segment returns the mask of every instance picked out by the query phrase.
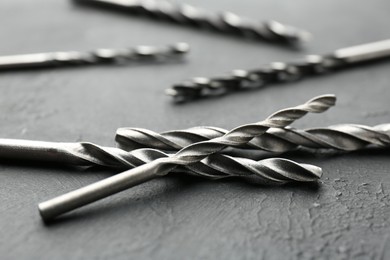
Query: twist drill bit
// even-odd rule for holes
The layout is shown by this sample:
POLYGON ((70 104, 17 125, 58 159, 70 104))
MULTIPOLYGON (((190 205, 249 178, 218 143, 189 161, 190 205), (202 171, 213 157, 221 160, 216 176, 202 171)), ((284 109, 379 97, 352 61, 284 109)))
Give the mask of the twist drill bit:
MULTIPOLYGON (((343 151, 356 151, 371 146, 382 148, 390 146, 390 130, 384 131, 385 127, 390 127, 390 124, 384 124, 372 127, 368 126, 353 124, 342 124, 321 128, 316 128, 301 130, 288 127, 284 128, 272 128, 262 135, 254 138, 250 142, 239 148, 248 149, 253 149, 276 153, 280 153, 295 150, 301 147, 316 149, 331 149, 343 151)), ((139 128, 118 128, 115 138, 121 149, 128 150, 132 150, 140 148, 153 148, 168 151, 177 151, 193 143, 209 140, 226 134, 228 130, 215 127, 206 126, 204 127, 195 127, 183 130, 175 130, 159 133, 154 132, 150 130, 139 128)))
POLYGON ((326 72, 335 71, 373 61, 384 59, 390 57, 390 40, 386 40, 352 47, 340 49, 326 55, 310 55, 306 57, 301 61, 288 63, 282 62, 274 62, 269 65, 253 70, 234 70, 229 75, 211 78, 199 77, 177 84, 166 90, 166 94, 172 96, 176 102, 183 102, 208 97, 218 96, 237 91, 261 88, 269 84, 276 83, 286 83, 298 80, 307 76, 318 75, 326 72))
POLYGON ((74 51, 41 53, 20 55, 4 56, 0 56, 0 70, 6 70, 23 69, 49 67, 71 66, 78 65, 83 65, 119 63, 130 61, 165 61, 177 59, 189 51, 189 45, 186 43, 178 43, 164 47, 144 46, 138 46, 133 48, 117 49, 99 49, 89 52, 78 52, 74 51))
POLYGON ((174 154, 168 157, 161 158, 133 169, 126 171, 106 179, 39 204, 39 210, 43 219, 47 221, 67 212, 100 199, 134 186, 154 178, 165 175, 179 166, 188 166, 198 162, 211 155, 216 154, 228 146, 240 146, 250 141, 253 137, 261 135, 272 127, 280 128, 285 127, 308 113, 320 113, 325 111, 335 104, 336 98, 332 95, 324 95, 312 99, 301 105, 276 112, 264 120, 256 123, 244 125, 237 127, 220 137, 206 141, 196 143, 185 147, 174 154))
POLYGON ((262 23, 250 20, 250 19, 241 17, 231 12, 225 12, 217 14, 186 4, 179 5, 166 0, 75 0, 79 3, 107 7, 112 7, 118 10, 127 11, 131 14, 138 14, 147 16, 158 19, 166 20, 174 23, 201 28, 206 28, 223 33, 233 34, 253 38, 270 42, 274 42, 284 44, 295 44, 306 41, 311 36, 308 32, 289 26, 280 23, 275 21, 266 21, 262 23))
MULTIPOLYGON (((139 149, 128 152, 117 148, 100 146, 95 144, 86 142, 72 143, 49 142, 8 139, 0 139, 0 158, 35 161, 77 166, 102 166, 117 169, 131 169, 158 159, 172 156, 157 149, 139 149)), ((321 170, 317 167, 305 164, 299 164, 289 160, 279 158, 257 161, 220 154, 217 154, 205 160, 185 167, 178 167, 173 171, 178 172, 183 172, 194 175, 211 179, 217 179, 229 177, 240 177, 255 176, 264 182, 271 182, 282 183, 294 181, 300 182, 305 181, 313 181, 321 177, 321 170)))

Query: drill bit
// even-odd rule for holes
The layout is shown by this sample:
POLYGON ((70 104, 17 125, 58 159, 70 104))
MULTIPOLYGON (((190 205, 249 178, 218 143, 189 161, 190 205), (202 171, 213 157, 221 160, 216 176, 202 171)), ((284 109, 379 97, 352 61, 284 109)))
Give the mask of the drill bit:
MULTIPOLYGON (((0 158, 6 159, 42 162, 85 167, 96 166, 102 166, 114 169, 131 169, 158 159, 172 156, 160 150, 147 148, 143 149, 139 149, 128 152, 118 148, 100 146, 96 144, 85 142, 71 143, 51 142, 9 139, 0 139, 0 158)), ((256 161, 244 158, 230 156, 222 154, 216 154, 206 160, 184 167, 178 167, 173 171, 182 173, 182 172, 211 179, 217 179, 229 177, 240 177, 255 176, 264 182, 273 182, 280 183, 291 182, 314 181, 321 177, 321 173, 319 168, 314 166, 303 164, 299 164, 289 160, 278 158, 256 161)))
POLYGON ((26 69, 48 67, 72 66, 77 65, 108 64, 113 63, 117 64, 129 61, 167 61, 177 59, 189 51, 189 45, 186 43, 177 43, 175 44, 163 47, 145 46, 138 46, 133 48, 117 49, 99 49, 88 52, 79 52, 75 51, 42 53, 18 55, 4 56, 0 56, 0 70, 5 70, 26 69))
POLYGON ((269 84, 276 83, 285 83, 295 81, 308 76, 322 74, 326 72, 335 71, 351 67, 365 63, 384 59, 390 57, 390 40, 386 40, 352 47, 340 49, 326 55, 309 55, 302 61, 288 63, 282 62, 274 62, 258 69, 250 70, 234 70, 229 75, 211 78, 199 77, 177 84, 166 90, 166 94, 172 96, 176 102, 183 102, 208 97, 213 97, 237 91, 261 88, 269 84))
POLYGON ((214 13, 186 4, 176 4, 169 1, 161 0, 75 0, 79 3, 107 7, 112 7, 118 10, 126 11, 131 14, 139 14, 158 19, 166 20, 174 23, 191 26, 199 28, 206 28, 223 33, 227 33, 272 42, 284 44, 295 44, 307 41, 310 36, 308 32, 273 21, 258 22, 242 17, 230 12, 214 13))
POLYGON ((244 125, 235 128, 224 135, 207 141, 198 142, 185 147, 174 154, 168 157, 161 158, 133 169, 129 170, 74 191, 45 202, 39 203, 39 210, 42 217, 46 221, 54 218, 64 213, 121 191, 154 178, 165 175, 179 166, 188 166, 201 161, 211 155, 214 155, 229 146, 240 146, 250 141, 253 137, 261 135, 267 131, 270 127, 282 128, 287 126, 308 113, 320 113, 325 111, 335 104, 335 96, 331 95, 324 95, 312 99, 301 105, 276 112, 264 120, 256 123, 244 125))
MULTIPOLYGON (((371 146, 381 148, 390 147, 390 130, 383 131, 386 127, 390 128, 390 124, 384 124, 372 127, 368 126, 353 124, 340 124, 322 128, 314 128, 301 130, 289 127, 283 128, 270 128, 267 132, 260 136, 255 137, 249 142, 239 148, 261 150, 274 153, 281 153, 295 150, 301 147, 316 149, 332 149, 342 151, 356 151, 371 146)), ((197 127, 181 130, 175 130, 159 133, 147 129, 137 128, 118 128, 115 138, 120 148, 128 151, 140 148, 151 148, 169 151, 177 151, 193 143, 209 140, 226 134, 229 130, 208 126, 203 127, 197 127)))

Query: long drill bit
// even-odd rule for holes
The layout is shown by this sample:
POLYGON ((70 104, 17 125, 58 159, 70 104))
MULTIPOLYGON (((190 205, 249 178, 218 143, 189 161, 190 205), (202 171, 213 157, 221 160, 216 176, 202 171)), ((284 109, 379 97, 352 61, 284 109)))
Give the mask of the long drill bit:
POLYGON ((134 186, 154 178, 165 175, 179 166, 187 166, 198 162, 212 155, 216 154, 228 146, 240 146, 250 141, 253 137, 261 135, 267 131, 270 127, 282 128, 287 126, 308 113, 320 113, 325 111, 335 104, 336 99, 334 95, 324 95, 312 99, 301 105, 276 112, 264 120, 256 123, 244 125, 237 127, 220 137, 206 141, 196 143, 185 147, 176 153, 168 157, 158 159, 138 167, 121 173, 106 179, 39 204, 39 210, 43 219, 47 221, 67 212, 100 199, 134 186))
POLYGON ((186 4, 176 4, 169 1, 161 0, 76 0, 77 3, 107 7, 111 7, 122 11, 126 11, 131 14, 138 14, 168 21, 179 24, 202 28, 206 28, 223 33, 233 34, 253 38, 270 42, 285 44, 296 44, 306 41, 310 36, 309 32, 273 21, 259 22, 244 18, 230 12, 214 13, 186 4))
MULTIPOLYGON (((143 149, 139 149, 128 152, 118 148, 100 146, 92 143, 84 142, 72 143, 50 142, 10 139, 0 139, 0 158, 5 159, 32 161, 84 167, 97 166, 102 166, 118 170, 131 169, 158 159, 172 156, 160 150, 147 148, 143 149)), ((317 180, 321 175, 319 168, 305 164, 299 164, 290 160, 279 158, 275 158, 258 161, 238 157, 234 157, 222 154, 217 154, 205 160, 188 166, 175 168, 175 172, 186 173, 211 179, 217 179, 229 177, 239 177, 256 176, 261 181, 270 183, 275 182, 277 183, 311 181, 317 180)))
POLYGON ((189 45, 186 43, 177 43, 175 44, 163 47, 147 46, 138 46, 133 48, 115 49, 99 49, 88 52, 66 51, 68 52, 56 52, 29 54, 5 56, 0 56, 0 70, 11 70, 50 67, 52 68, 66 66, 102 64, 115 64, 132 61, 172 61, 181 57, 181 56, 189 51, 189 45))
MULTIPOLYGON (((261 150, 274 153, 281 153, 295 150, 301 147, 316 149, 332 149, 342 151, 356 151, 371 146, 381 148, 386 147, 390 147, 390 131, 384 131, 386 127, 390 128, 390 124, 384 124, 372 127, 368 126, 353 124, 342 124, 321 128, 314 128, 301 130, 289 127, 283 128, 272 128, 262 135, 254 138, 250 142, 239 148, 261 150)), ((115 138, 121 149, 128 150, 132 150, 140 148, 151 148, 169 151, 177 151, 193 143, 209 140, 226 134, 229 130, 208 126, 203 127, 197 127, 181 130, 175 130, 159 133, 147 129, 137 128, 118 128, 115 138)))
POLYGON ((390 57, 390 40, 385 40, 377 42, 351 47, 340 49, 326 55, 310 55, 306 57, 301 61, 288 63, 284 62, 274 62, 269 65, 257 69, 249 70, 233 70, 230 74, 225 76, 208 78, 204 77, 197 77, 187 81, 177 84, 166 90, 166 94, 172 96, 176 102, 183 102, 208 97, 213 97, 218 96, 232 92, 253 89, 258 89, 273 83, 286 83, 298 80, 307 76, 322 74, 326 72, 341 70, 368 62, 380 60, 390 57))

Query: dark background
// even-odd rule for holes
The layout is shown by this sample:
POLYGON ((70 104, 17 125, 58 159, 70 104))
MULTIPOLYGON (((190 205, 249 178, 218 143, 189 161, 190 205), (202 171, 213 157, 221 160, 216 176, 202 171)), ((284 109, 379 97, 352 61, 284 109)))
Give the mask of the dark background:
MULTIPOLYGON (((113 139, 116 128, 127 126, 145 127, 156 131, 185 128, 198 125, 212 125, 231 129, 240 124, 261 120, 275 110, 303 102, 317 94, 334 93, 338 98, 338 106, 321 115, 312 115, 296 123, 297 127, 325 126, 340 123, 357 123, 371 125, 390 122, 389 93, 389 61, 298 82, 182 105, 175 105, 162 92, 173 83, 196 76, 219 75, 236 68, 254 68, 269 62, 295 60, 306 54, 323 53, 342 47, 389 38, 390 2, 386 0, 365 1, 347 0, 312 1, 308 0, 187 1, 192 4, 212 10, 230 10, 242 15, 261 20, 269 18, 307 29, 314 35, 313 40, 300 51, 193 29, 76 5, 70 1, 30 0, 2 0, 0 6, 0 51, 2 55, 62 50, 88 50, 99 47, 122 47, 143 44, 160 45, 178 41, 188 41, 193 49, 186 62, 166 65, 99 66, 2 73, 0 77, 0 137, 53 141, 89 141, 104 145, 115 145, 113 139)), ((2 161, 0 165, 0 255, 2 259, 108 259, 188 259, 390 259, 389 198, 390 182, 388 152, 377 153, 359 153, 336 156, 307 156, 294 158, 302 162, 312 163, 323 167, 324 175, 318 186, 300 186, 264 187, 236 181, 212 181, 172 176, 152 181, 76 211, 54 224, 46 226, 42 223, 37 210, 37 203, 104 178, 114 173, 107 170, 84 172, 69 168, 14 163, 2 161)))

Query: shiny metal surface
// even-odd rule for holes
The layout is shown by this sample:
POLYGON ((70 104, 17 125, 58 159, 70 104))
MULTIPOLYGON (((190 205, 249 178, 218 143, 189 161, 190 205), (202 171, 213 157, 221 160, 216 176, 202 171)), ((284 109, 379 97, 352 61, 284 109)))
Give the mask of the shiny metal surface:
POLYGON ((333 55, 335 58, 340 59, 348 63, 356 63, 379 59, 390 57, 390 39, 382 41, 355 46, 347 48, 340 49, 335 51, 333 55))
MULTIPOLYGON (((333 149, 343 151, 353 151, 363 149, 370 146, 381 148, 390 146, 390 130, 384 131, 386 127, 390 128, 390 124, 385 124, 371 127, 362 125, 352 124, 343 124, 320 128, 314 128, 301 130, 289 127, 283 128, 272 128, 262 135, 254 138, 250 142, 239 148, 246 149, 260 149, 268 152, 279 153, 291 151, 301 147, 317 149, 333 149)), ((215 138, 226 134, 229 130, 210 126, 203 126, 180 130, 175 130, 159 133, 147 129, 137 128, 118 128, 116 135, 116 140, 121 149, 129 151, 140 148, 150 148, 159 149, 167 151, 174 151, 179 150, 190 144, 215 138)))
MULTIPOLYGON (((99 166, 108 167, 114 169, 131 169, 161 158, 166 158, 172 155, 159 150, 147 148, 133 150, 128 152, 117 148, 100 146, 92 143, 83 142, 77 143, 63 143, 23 140, 8 139, 0 139, 0 159, 24 160, 29 161, 47 162, 64 165, 82 166, 83 167, 99 166)), ((256 161, 240 157, 235 157, 223 154, 217 154, 205 160, 186 166, 179 166, 172 171, 182 173, 186 173, 202 177, 213 179, 254 175, 261 177, 261 181, 274 182, 281 182, 294 181, 294 172, 289 173, 292 177, 290 179, 278 178, 278 171, 284 171, 275 166, 270 174, 262 176, 260 169, 264 168, 264 160, 256 161), (251 164, 251 168, 246 166, 251 164)), ((275 158, 272 165, 302 165, 292 162, 284 162, 284 159, 275 158)))
POLYGON ((147 164, 146 164, 126 172, 111 177, 87 186, 85 187, 58 197, 48 201, 43 202, 39 204, 39 212, 44 220, 49 220, 61 214, 90 203, 121 191, 157 177, 159 173, 159 163, 157 160, 147 164))
POLYGON ((53 67, 97 64, 104 63, 117 63, 133 61, 133 62, 150 61, 164 61, 177 59, 189 51, 189 45, 186 43, 177 43, 165 47, 143 46, 138 46, 133 48, 115 49, 99 49, 89 52, 75 52, 77 51, 43 53, 7 56, 0 56, 0 70, 8 70, 23 69, 45 67, 53 67))
POLYGON ((177 4, 171 1, 159 0, 76 0, 77 3, 107 7, 112 7, 124 11, 128 11, 129 14, 141 14, 152 18, 165 20, 179 24, 202 28, 208 28, 219 32, 239 35, 245 37, 255 38, 261 40, 286 44, 295 44, 306 41, 310 38, 310 34, 303 30, 274 21, 257 22, 250 19, 241 17, 233 13, 229 12, 215 13, 186 4, 177 4))
MULTIPOLYGON (((171 167, 164 167, 167 161, 163 159, 158 159, 138 167, 113 176, 103 180, 39 204, 39 211, 44 221, 48 221, 64 213, 119 192, 160 176, 166 174, 171 167)), ((292 161, 284 159, 265 159, 259 164, 254 165, 249 162, 245 163, 245 168, 249 170, 254 174, 266 180, 282 183, 290 181, 306 182, 310 181, 314 181, 321 177, 322 173, 321 168, 312 165, 304 164, 299 164, 292 161)), ((224 162, 220 162, 215 165, 219 165, 224 162)), ((234 167, 231 169, 239 169, 234 167)))
POLYGON ((360 64, 371 61, 381 60, 390 57, 390 40, 381 41, 345 48, 337 50, 332 53, 325 55, 311 55, 307 56, 300 62, 275 62, 258 69, 248 70, 235 70, 225 76, 208 78, 204 77, 197 77, 190 80, 179 83, 166 90, 166 94, 173 97, 176 102, 184 102, 203 98, 223 95, 232 92, 251 89, 257 89, 273 83, 286 83, 298 80, 304 77, 312 75, 322 74, 326 72, 345 69, 354 65, 360 64))
MULTIPOLYGON (((185 147, 176 153, 169 157, 161 158, 149 163, 106 179, 78 190, 69 193, 39 204, 39 210, 43 219, 46 221, 64 213, 128 188, 134 186, 134 182, 139 183, 145 174, 145 180, 155 177, 164 175, 179 166, 187 166, 198 162, 210 156, 216 154, 225 148, 231 146, 239 146, 248 143, 253 137, 261 135, 272 127, 280 128, 285 127, 308 113, 320 113, 326 111, 335 104, 336 98, 332 95, 323 95, 312 99, 301 105, 294 107, 281 110, 273 114, 264 120, 256 123, 244 125, 235 128, 224 135, 207 141, 198 142, 185 147), (131 180, 136 177, 136 181, 131 180)), ((293 171, 293 174, 285 170, 276 174, 272 173, 271 175, 285 175, 285 181, 292 178, 292 176, 300 176, 298 179, 302 181, 312 181, 320 176, 318 167, 316 168, 317 174, 312 172, 311 177, 304 177, 311 171, 303 171, 302 167, 297 168, 290 164, 286 165, 281 161, 277 164, 271 160, 266 163, 267 167, 258 170, 266 176, 269 171, 278 166, 282 169, 289 169, 293 171)), ((252 167, 249 163, 246 167, 250 168, 252 167)))

